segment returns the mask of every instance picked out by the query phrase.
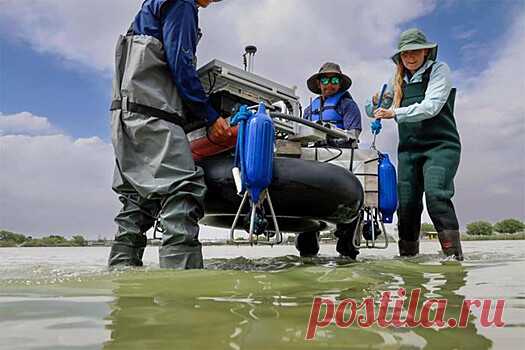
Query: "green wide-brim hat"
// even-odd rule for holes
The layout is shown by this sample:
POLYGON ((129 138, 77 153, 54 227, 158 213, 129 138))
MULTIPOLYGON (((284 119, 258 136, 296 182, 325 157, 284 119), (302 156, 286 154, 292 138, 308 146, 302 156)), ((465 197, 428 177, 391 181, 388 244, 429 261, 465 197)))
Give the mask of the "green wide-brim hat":
POLYGON ((321 76, 328 74, 334 74, 340 77, 341 81, 339 91, 345 91, 349 89, 352 83, 352 81, 350 77, 343 73, 339 65, 331 62, 326 62, 328 63, 323 64, 318 73, 316 73, 310 77, 307 81, 307 86, 310 91, 316 94, 321 94, 321 90, 319 86, 319 80, 321 76))
POLYGON ((401 33, 400 38, 398 44, 398 48, 395 54, 391 58, 397 65, 400 61, 400 53, 406 51, 416 50, 423 49, 431 49, 427 58, 436 61, 438 47, 437 43, 428 42, 424 33, 420 30, 416 28, 412 28, 405 31, 401 33))

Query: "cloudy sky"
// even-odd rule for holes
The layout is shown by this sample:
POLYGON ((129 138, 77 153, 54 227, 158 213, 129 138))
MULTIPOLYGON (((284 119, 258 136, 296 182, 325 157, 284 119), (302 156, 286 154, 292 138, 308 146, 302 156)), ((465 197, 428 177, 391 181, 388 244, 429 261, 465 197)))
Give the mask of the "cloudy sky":
MULTIPOLYGON (((456 207, 462 225, 481 219, 494 222, 509 217, 525 218, 525 114, 523 105, 525 86, 525 0, 448 0, 444 1, 396 0, 228 0, 200 11, 201 26, 205 34, 198 51, 200 65, 215 57, 240 66, 244 45, 253 44, 260 48, 255 60, 255 72, 286 85, 297 86, 304 103, 310 96, 305 85, 306 78, 317 70, 325 60, 337 61, 354 82, 351 92, 361 107, 391 74, 393 68, 389 59, 401 31, 416 26, 424 30, 429 39, 439 43, 439 58, 450 65, 458 92, 456 116, 463 145, 462 162, 456 181, 456 207)), ((91 237, 111 237, 115 230, 112 220, 120 204, 110 189, 113 163, 108 111, 115 40, 126 29, 140 5, 140 0, 0 0, 0 228, 34 235, 59 234, 67 236, 78 233, 91 237)), ((395 123, 387 123, 378 139, 379 148, 394 155, 397 138, 395 123)), ((365 128, 361 147, 368 147, 371 138, 367 129, 369 121, 362 117, 365 128)))

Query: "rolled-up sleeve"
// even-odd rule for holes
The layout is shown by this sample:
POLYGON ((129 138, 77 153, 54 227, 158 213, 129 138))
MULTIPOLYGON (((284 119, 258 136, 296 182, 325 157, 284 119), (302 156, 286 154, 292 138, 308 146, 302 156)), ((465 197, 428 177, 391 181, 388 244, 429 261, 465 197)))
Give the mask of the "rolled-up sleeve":
POLYGON ((411 122, 417 122, 434 117, 441 111, 448 98, 452 88, 450 68, 445 63, 437 62, 433 65, 428 86, 423 101, 405 107, 395 108, 396 119, 398 123, 411 122))
POLYGON ((198 23, 197 10, 193 1, 181 0, 172 2, 166 5, 166 9, 162 12, 162 33, 164 46, 166 54, 166 58, 171 71, 172 77, 185 106, 191 115, 198 119, 206 120, 209 126, 216 120, 219 115, 211 105, 198 76, 194 63, 194 58, 196 50, 198 30, 198 23))

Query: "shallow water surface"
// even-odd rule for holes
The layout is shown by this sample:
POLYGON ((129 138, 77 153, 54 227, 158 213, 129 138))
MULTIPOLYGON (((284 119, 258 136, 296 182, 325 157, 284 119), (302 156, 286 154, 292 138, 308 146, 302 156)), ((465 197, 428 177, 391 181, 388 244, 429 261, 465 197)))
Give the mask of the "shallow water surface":
POLYGON ((270 247, 236 247, 216 246, 204 247, 207 269, 200 271, 164 271, 158 269, 156 248, 148 247, 145 256, 146 267, 141 269, 109 272, 105 267, 109 248, 0 248, 0 258, 3 264, 0 268, 0 349, 299 349, 519 349, 525 339, 525 281, 523 275, 525 264, 525 241, 487 241, 481 242, 463 242, 467 261, 460 263, 444 260, 437 254, 438 242, 422 243, 422 256, 412 259, 397 259, 395 245, 386 250, 367 250, 362 252, 357 263, 336 258, 334 246, 322 246, 321 258, 300 260, 292 246, 270 247), (421 287, 423 299, 444 298, 448 301, 446 316, 459 318, 459 309, 466 298, 505 298, 504 328, 482 328, 479 323, 480 314, 475 309, 471 314, 465 329, 356 327, 340 329, 333 323, 317 331, 316 337, 311 342, 304 339, 314 296, 323 296, 337 302, 349 297, 358 301, 371 296, 378 302, 381 291, 396 291, 401 287, 410 290, 421 287))

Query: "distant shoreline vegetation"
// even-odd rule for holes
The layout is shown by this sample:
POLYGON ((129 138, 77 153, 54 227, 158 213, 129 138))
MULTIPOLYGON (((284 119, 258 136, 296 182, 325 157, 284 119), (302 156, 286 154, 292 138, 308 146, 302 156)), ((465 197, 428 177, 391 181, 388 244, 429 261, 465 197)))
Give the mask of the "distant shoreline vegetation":
MULTIPOLYGON (((4 230, 0 230, 0 248, 5 247, 75 247, 98 246, 110 246, 113 241, 104 238, 100 238, 96 240, 87 240, 80 234, 74 235, 69 239, 59 235, 50 235, 45 237, 37 238, 4 230)), ((470 223, 466 227, 466 232, 461 235, 463 241, 496 240, 525 240, 525 225, 522 221, 515 219, 506 219, 494 224, 484 221, 478 221, 470 223)), ((437 239, 437 233, 433 225, 428 223, 421 224, 421 239, 437 239)), ((336 242, 336 239, 332 232, 326 232, 321 234, 321 244, 332 244, 336 242)), ((201 242, 205 245, 228 245, 227 241, 217 241, 201 242)), ((290 234, 284 242, 286 244, 293 244, 295 236, 290 234)), ((148 245, 160 245, 159 241, 148 240, 148 245)), ((379 239, 383 239, 380 235, 379 239)))
MULTIPOLYGON (((464 241, 491 240, 525 240, 525 224, 519 220, 511 218, 500 221, 495 224, 485 221, 477 221, 467 224, 465 232, 461 234, 461 240, 464 241)), ((422 223, 420 231, 421 238, 433 239, 437 239, 437 232, 433 225, 428 223, 422 223)))
POLYGON ((0 230, 0 247, 71 247, 94 246, 101 246, 108 245, 109 240, 101 239, 94 241, 88 241, 81 235, 74 235, 69 239, 59 235, 53 235, 37 238, 18 233, 16 233, 4 230, 0 230))
POLYGON ((499 233, 488 235, 469 235, 465 234, 461 236, 461 240, 464 241, 474 241, 497 240, 525 240, 525 232, 518 232, 520 233, 515 233, 511 234, 507 233, 499 233))

